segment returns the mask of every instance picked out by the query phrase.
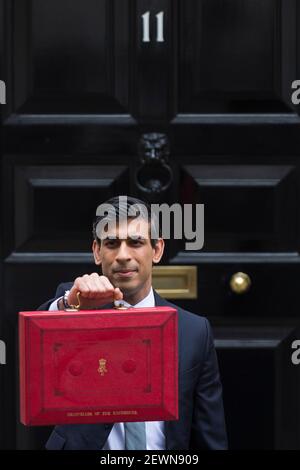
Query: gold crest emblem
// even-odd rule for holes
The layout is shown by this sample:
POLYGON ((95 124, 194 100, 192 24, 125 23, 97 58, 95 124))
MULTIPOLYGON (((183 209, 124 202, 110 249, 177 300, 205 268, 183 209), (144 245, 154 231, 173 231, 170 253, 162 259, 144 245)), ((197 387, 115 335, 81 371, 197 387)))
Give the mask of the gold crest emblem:
POLYGON ((99 360, 99 366, 98 371, 101 376, 104 376, 105 373, 107 373, 107 367, 106 369, 107 360, 102 358, 100 359, 99 360))

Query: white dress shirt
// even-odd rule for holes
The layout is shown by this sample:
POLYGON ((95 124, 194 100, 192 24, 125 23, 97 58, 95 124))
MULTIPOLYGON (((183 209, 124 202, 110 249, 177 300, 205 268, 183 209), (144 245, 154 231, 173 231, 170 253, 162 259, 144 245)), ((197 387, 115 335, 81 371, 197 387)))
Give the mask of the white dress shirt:
MULTIPOLYGON (((146 432, 146 442, 147 450, 165 450, 166 446, 164 421, 151 421, 145 422, 146 432)), ((103 448, 103 450, 125 450, 125 436, 124 423, 115 423, 103 448)), ((155 301, 152 286, 149 293, 143 300, 142 300, 133 306, 134 308, 151 307, 155 307, 155 301)), ((58 310, 57 300, 56 300, 50 305, 49 310, 58 310)), ((126 307, 132 307, 128 302, 123 301, 126 307)))

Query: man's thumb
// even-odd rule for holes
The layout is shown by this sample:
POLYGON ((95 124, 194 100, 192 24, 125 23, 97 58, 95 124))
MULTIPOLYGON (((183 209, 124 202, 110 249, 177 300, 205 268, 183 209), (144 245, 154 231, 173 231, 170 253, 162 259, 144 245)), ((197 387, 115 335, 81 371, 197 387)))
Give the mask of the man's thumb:
POLYGON ((117 300, 122 300, 123 298, 123 294, 119 288, 115 288, 114 291, 114 299, 117 300))

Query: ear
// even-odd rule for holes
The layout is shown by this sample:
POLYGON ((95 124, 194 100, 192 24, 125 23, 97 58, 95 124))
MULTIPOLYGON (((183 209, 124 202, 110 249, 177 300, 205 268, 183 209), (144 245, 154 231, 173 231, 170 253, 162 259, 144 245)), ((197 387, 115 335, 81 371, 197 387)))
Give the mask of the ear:
POLYGON ((102 258, 100 250, 100 246, 96 240, 94 240, 92 245, 92 249, 95 263, 97 265, 101 265, 102 259, 102 258))
POLYGON ((165 244, 163 239, 161 238, 159 238, 154 248, 153 249, 153 255, 152 259, 153 263, 157 264, 161 260, 164 250, 164 248, 165 244))

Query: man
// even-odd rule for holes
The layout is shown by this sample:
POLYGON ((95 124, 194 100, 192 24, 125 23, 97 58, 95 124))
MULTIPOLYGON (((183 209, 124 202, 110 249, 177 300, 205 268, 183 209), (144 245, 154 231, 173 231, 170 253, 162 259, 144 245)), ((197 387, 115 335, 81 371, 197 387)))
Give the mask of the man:
MULTIPOLYGON (((81 308, 113 308, 111 302, 116 299, 135 307, 172 306, 178 309, 179 355, 179 420, 175 421, 138 423, 143 426, 145 450, 226 449, 227 443, 222 398, 222 392, 216 355, 209 323, 204 317, 188 312, 162 299, 152 288, 152 265, 160 262, 164 249, 164 240, 157 235, 153 238, 153 222, 150 209, 146 204, 135 198, 126 198, 126 207, 120 208, 120 197, 116 197, 106 202, 117 217, 117 224, 109 224, 110 218, 108 213, 105 231, 101 224, 105 221, 104 216, 97 216, 92 227, 94 237, 92 248, 95 262, 102 270, 102 276, 97 273, 87 274, 77 278, 74 282, 59 285, 55 297, 40 307, 39 310, 60 310, 77 303, 77 293, 80 292, 81 308), (130 209, 137 206, 147 208, 146 212, 141 210, 137 216, 130 215, 130 209)), ((123 423, 112 424, 64 425, 56 426, 46 445, 47 449, 78 449, 119 450, 128 449, 129 431, 123 423)), ((143 431, 134 431, 139 435, 143 431)))

